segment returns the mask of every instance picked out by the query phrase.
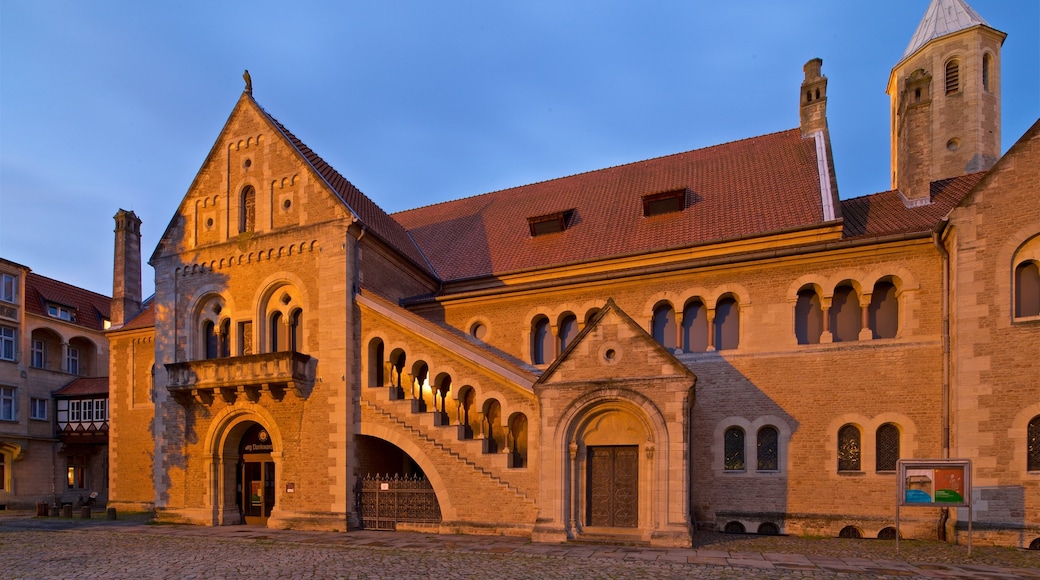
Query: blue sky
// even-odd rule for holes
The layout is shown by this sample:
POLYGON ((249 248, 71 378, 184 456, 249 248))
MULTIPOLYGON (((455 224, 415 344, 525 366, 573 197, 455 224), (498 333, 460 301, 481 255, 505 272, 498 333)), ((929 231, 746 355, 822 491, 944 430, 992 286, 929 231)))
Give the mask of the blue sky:
MULTIPOLYGON (((31 267, 35 272, 106 294, 111 293, 112 217, 119 208, 133 209, 144 221, 143 249, 147 259, 207 154, 243 88, 242 70, 250 69, 256 101, 389 213, 404 209, 797 127, 798 95, 804 62, 820 56, 828 83, 828 116, 841 197, 855 197, 889 189, 889 102, 885 90, 891 67, 899 60, 928 5, 928 0, 819 0, 495 2, 417 1, 205 1, 151 2, 0 0, 0 256, 31 267)), ((1004 151, 1040 116, 1040 2, 1033 0, 968 0, 992 26, 1009 34, 1001 53, 1004 151)), ((145 291, 151 292, 151 269, 145 268, 145 291)))

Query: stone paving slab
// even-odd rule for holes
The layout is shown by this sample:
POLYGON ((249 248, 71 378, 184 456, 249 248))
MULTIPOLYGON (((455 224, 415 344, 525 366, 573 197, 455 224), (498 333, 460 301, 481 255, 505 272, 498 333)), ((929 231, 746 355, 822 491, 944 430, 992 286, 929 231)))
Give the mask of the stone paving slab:
POLYGON ((146 524, 142 522, 64 520, 60 518, 13 517, 0 515, 0 552, 4 552, 3 578, 59 578, 71 575, 70 562, 91 562, 89 568, 77 568, 75 575, 114 578, 266 577, 347 578, 396 578, 406 576, 443 579, 462 578, 583 578, 790 578, 799 577, 1040 579, 1040 553, 1033 568, 1010 568, 962 561, 954 562, 909 562, 897 559, 701 548, 686 549, 580 544, 534 544, 524 538, 441 535, 419 532, 356 531, 347 533, 278 530, 246 526, 212 527, 146 524))

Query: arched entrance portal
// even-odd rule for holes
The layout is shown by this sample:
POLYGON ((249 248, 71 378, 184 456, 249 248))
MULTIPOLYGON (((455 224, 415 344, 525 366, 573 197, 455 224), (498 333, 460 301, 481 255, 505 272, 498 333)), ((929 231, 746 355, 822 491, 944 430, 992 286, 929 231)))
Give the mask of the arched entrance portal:
POLYGON ((238 466, 236 470, 236 503, 245 523, 253 525, 266 525, 275 503, 275 464, 272 456, 273 442, 267 430, 260 424, 252 423, 243 434, 238 445, 238 466))
POLYGON ((372 436, 358 435, 355 440, 358 455, 359 469, 355 488, 356 508, 362 528, 388 530, 420 528, 441 522, 441 511, 436 493, 417 462, 400 448, 387 441, 372 436))

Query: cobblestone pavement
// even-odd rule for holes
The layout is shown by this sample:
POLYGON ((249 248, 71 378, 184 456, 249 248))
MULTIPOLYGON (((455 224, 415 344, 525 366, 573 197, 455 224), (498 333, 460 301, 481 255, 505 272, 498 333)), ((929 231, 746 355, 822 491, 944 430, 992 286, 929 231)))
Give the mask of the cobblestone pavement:
POLYGON ((698 534, 696 549, 669 549, 579 543, 538 544, 519 538, 443 535, 417 533, 361 531, 346 533, 275 530, 250 526, 210 527, 148 524, 142 516, 113 521, 31 517, 31 513, 0 513, 0 577, 7 578, 393 578, 457 579, 462 578, 618 578, 715 578, 921 578, 1040 579, 1040 552, 977 546, 969 559, 965 547, 931 542, 903 542, 901 557, 895 554, 894 543, 876 540, 844 540, 698 534))

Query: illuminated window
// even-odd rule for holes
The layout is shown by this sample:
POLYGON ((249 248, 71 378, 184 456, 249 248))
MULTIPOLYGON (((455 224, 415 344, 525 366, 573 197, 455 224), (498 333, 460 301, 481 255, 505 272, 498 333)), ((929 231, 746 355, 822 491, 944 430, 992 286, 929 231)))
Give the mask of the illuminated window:
POLYGON ((70 489, 86 489, 86 462, 84 457, 80 456, 69 456, 67 459, 67 487, 70 489))

